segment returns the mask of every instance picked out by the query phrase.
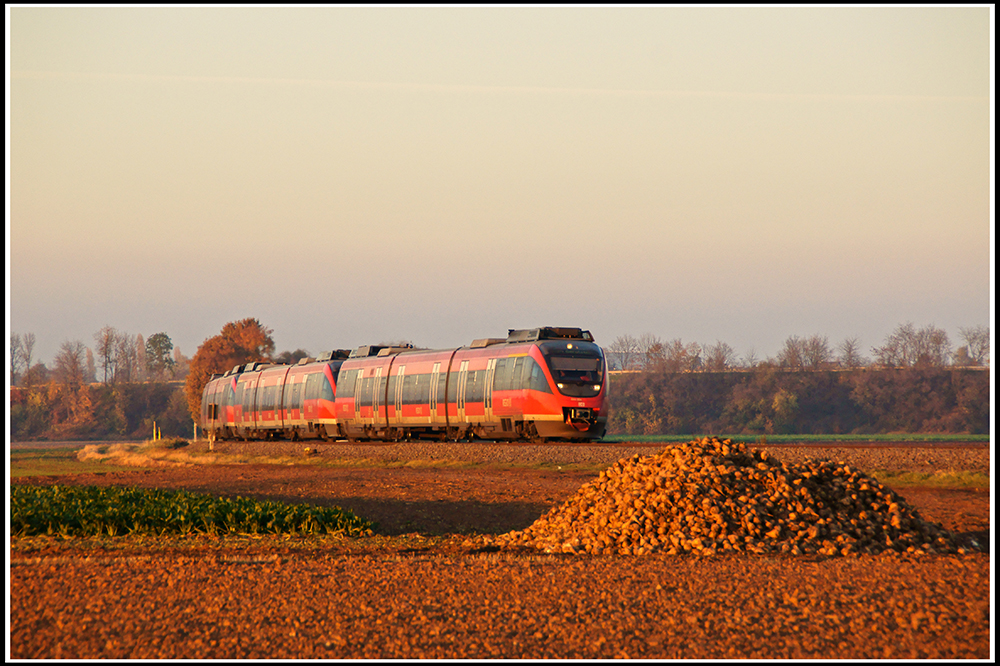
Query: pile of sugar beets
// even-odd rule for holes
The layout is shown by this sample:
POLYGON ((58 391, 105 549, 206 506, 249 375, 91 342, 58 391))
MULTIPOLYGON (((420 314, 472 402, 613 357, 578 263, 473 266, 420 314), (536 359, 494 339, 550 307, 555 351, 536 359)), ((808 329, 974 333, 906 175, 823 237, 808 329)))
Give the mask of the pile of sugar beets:
POLYGON ((713 554, 723 551, 762 553, 820 554, 830 556, 892 551, 935 553, 962 552, 942 526, 924 521, 901 497, 871 478, 843 464, 810 460, 800 464, 784 464, 766 453, 726 439, 708 438, 668 447, 659 454, 622 459, 580 489, 575 496, 551 510, 526 529, 494 537, 493 544, 502 547, 527 547, 552 552, 640 554, 655 552, 713 554))

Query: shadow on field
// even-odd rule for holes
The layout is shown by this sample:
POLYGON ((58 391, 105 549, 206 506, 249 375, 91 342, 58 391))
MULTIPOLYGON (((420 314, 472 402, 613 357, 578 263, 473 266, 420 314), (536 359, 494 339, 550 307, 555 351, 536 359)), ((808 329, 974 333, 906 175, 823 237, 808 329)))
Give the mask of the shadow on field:
POLYGON ((551 507, 547 504, 523 502, 497 502, 491 503, 468 500, 422 500, 376 499, 360 497, 330 497, 313 503, 321 505, 334 505, 350 511, 358 516, 378 522, 376 533, 391 536, 416 532, 435 535, 476 533, 483 534, 500 534, 528 527, 551 507))
POLYGON ((960 532, 953 533, 954 540, 961 546, 969 550, 990 554, 991 550, 991 546, 990 531, 977 530, 976 531, 960 532))

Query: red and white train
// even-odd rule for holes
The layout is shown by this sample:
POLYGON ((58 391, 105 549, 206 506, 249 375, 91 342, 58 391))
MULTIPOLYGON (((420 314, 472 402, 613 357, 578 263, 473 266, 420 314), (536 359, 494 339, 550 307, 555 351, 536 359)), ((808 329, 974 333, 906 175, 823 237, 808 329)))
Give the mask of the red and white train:
POLYGON ((325 439, 372 440, 437 439, 455 441, 466 439, 548 441, 586 441, 602 438, 606 425, 605 400, 608 388, 606 357, 589 332, 576 328, 543 328, 509 331, 508 338, 475 340, 470 346, 441 350, 372 346, 333 351, 291 366, 249 363, 213 377, 204 388, 200 426, 209 439, 325 439))

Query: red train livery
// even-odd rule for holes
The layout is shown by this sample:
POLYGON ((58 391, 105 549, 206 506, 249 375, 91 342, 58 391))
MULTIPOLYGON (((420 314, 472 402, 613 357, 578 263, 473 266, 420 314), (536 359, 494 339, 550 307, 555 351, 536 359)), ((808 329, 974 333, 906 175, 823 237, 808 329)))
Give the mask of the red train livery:
POLYGON ((291 365, 249 363, 212 378, 204 388, 200 428, 211 439, 326 439, 371 440, 438 439, 455 441, 465 439, 548 441, 585 441, 602 438, 606 424, 605 401, 608 385, 605 356, 588 331, 577 328, 543 328, 509 331, 507 339, 487 338, 456 349, 430 350, 401 347, 367 346, 350 351, 338 350, 291 365))

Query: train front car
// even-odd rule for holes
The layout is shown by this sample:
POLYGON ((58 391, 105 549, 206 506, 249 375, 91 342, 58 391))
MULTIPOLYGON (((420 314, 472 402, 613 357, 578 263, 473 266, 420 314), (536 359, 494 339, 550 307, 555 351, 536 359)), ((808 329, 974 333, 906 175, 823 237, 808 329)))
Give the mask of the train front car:
POLYGON ((607 393, 608 379, 603 351, 594 341, 589 332, 576 328, 546 328, 510 331, 508 344, 524 340, 533 342, 529 355, 537 364, 536 371, 542 374, 525 382, 523 417, 526 423, 533 423, 536 436, 544 440, 588 441, 602 438, 606 429, 607 416, 604 403, 607 393))

